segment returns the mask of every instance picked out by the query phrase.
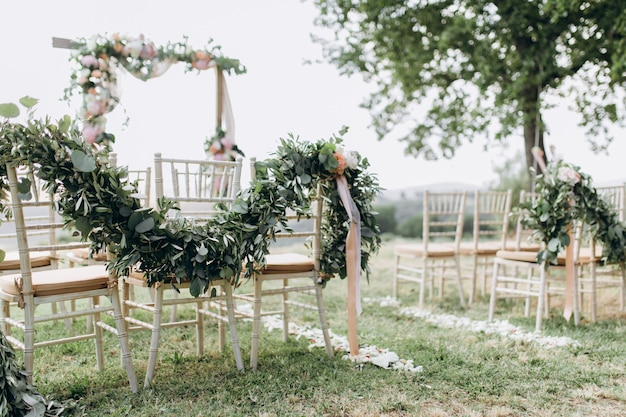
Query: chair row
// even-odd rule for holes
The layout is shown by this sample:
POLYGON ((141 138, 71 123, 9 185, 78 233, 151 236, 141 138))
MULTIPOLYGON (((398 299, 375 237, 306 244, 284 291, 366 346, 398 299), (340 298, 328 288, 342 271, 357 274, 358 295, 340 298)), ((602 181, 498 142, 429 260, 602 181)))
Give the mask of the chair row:
MULTIPOLYGON (((426 292, 433 298, 436 286, 441 299, 446 280, 453 280, 458 291, 461 305, 472 304, 478 290, 483 295, 490 294, 489 320, 493 320, 496 300, 500 296, 525 298, 525 314, 529 316, 532 297, 540 299, 536 327, 538 331, 541 326, 541 318, 548 310, 551 295, 564 295, 565 287, 561 272, 565 264, 565 255, 558 258, 562 268, 550 268, 550 274, 543 274, 536 260, 540 246, 528 240, 532 231, 525 230, 518 215, 513 230, 509 228, 510 220, 520 211, 511 209, 511 191, 475 191, 474 196, 472 240, 462 241, 463 227, 467 197, 467 192, 436 192, 424 191, 423 196, 423 233, 421 242, 400 244, 394 247, 394 262, 393 296, 398 297, 400 283, 410 282, 418 284, 419 306, 423 308, 426 292), (465 291, 463 281, 469 281, 469 295, 465 291), (491 276, 491 290, 487 290, 488 276, 491 276)), ((620 309, 624 311, 626 291, 626 275, 623 267, 600 267, 601 248, 596 247, 594 242, 587 239, 583 225, 579 225, 573 231, 573 254, 576 267, 575 286, 575 295, 575 314, 587 298, 592 322, 597 319, 597 290, 618 287, 620 309)), ((624 186, 596 188, 599 192, 619 214, 620 219, 624 219, 624 186)), ((520 204, 531 200, 535 194, 524 191, 520 192, 520 204)))
MULTIPOLYGON (((229 281, 216 279, 211 282, 212 287, 204 296, 192 297, 187 290, 191 281, 161 283, 149 289, 140 264, 130 276, 117 279, 106 269, 106 254, 90 254, 83 243, 57 244, 54 232, 63 226, 52 209, 51 199, 42 197, 33 180, 30 187, 37 196, 34 203, 28 203, 20 190, 25 177, 36 178, 31 170, 25 175, 8 166, 12 208, 18 252, 13 259, 13 270, 5 268, 0 278, 1 328, 13 346, 24 352, 26 372, 32 381, 35 349, 53 344, 95 339, 98 369, 103 370, 104 362, 102 330, 117 334, 124 366, 132 391, 138 390, 129 344, 129 332, 141 329, 149 330, 152 334, 144 386, 152 385, 158 358, 159 342, 162 330, 174 326, 189 326, 195 328, 198 355, 204 351, 204 318, 218 320, 219 348, 225 348, 225 328, 229 327, 231 344, 237 368, 243 372, 244 367, 240 351, 236 319, 252 319, 250 369, 257 369, 262 317, 270 315, 282 315, 284 339, 288 338, 288 324, 291 307, 301 307, 317 311, 326 344, 327 355, 332 356, 333 352, 323 306, 322 285, 319 275, 320 233, 323 198, 320 187, 315 194, 308 216, 289 216, 290 222, 301 222, 296 233, 276 229, 276 236, 294 238, 299 245, 281 245, 282 253, 266 256, 266 265, 254 281, 253 289, 248 293, 233 287, 229 281), (64 319, 71 335, 55 340, 41 340, 36 329, 40 323, 64 319), (179 319, 176 310, 177 305, 192 305, 195 311, 195 319, 179 319), (76 336, 70 321, 83 316, 88 318, 86 331, 76 336), (263 298, 278 296, 280 309, 263 308, 263 298), (50 314, 35 309, 42 304, 61 305, 61 312, 55 310, 50 314), (72 267, 59 268, 61 253, 67 255, 72 267), (314 297, 315 302, 310 303, 304 298, 290 298, 294 292, 314 297), (33 234, 45 232, 51 239, 43 244, 33 234), (46 216, 34 218, 29 213, 30 208, 46 212, 46 216), (148 311, 150 319, 140 319, 146 315, 134 314, 136 310, 148 311), (169 320, 164 319, 164 307, 172 308, 169 320), (23 314, 10 314, 14 308, 23 309, 23 314), (252 304, 251 312, 243 307, 244 301, 252 304), (112 315, 115 325, 109 325, 107 317, 112 315), (311 250, 299 250, 305 242, 311 250), (65 309, 65 301, 71 302, 71 309, 65 309), (50 259, 43 265, 42 257, 50 259)), ((166 158, 156 153, 154 168, 136 173, 144 188, 138 191, 138 198, 149 201, 153 173, 156 199, 167 197, 176 201, 179 209, 171 213, 171 217, 184 216, 196 222, 207 222, 219 212, 219 205, 231 206, 240 189, 242 161, 215 161, 166 158)), ((251 169, 254 175, 254 159, 251 169)))

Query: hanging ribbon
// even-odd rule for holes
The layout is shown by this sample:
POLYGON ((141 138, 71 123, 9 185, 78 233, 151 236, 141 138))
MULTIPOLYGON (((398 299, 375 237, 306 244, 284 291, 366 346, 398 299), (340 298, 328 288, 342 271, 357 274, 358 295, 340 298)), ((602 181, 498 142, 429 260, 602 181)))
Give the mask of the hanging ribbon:
POLYGON ((361 313, 360 279, 361 261, 361 241, 360 214, 350 194, 347 181, 344 175, 338 175, 336 179, 338 193, 350 220, 350 226, 346 241, 346 262, 348 285, 348 340, 350 348, 350 355, 355 356, 359 355, 359 350, 357 326, 357 318, 361 313))

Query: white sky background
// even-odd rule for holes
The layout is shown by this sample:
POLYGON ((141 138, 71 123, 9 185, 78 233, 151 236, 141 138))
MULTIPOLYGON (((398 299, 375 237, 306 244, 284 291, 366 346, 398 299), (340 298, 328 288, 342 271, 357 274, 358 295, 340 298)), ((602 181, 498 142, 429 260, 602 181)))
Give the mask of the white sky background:
MULTIPOLYGON (((78 96, 71 107, 59 100, 70 81, 69 50, 52 48, 52 37, 78 38, 117 32, 134 36, 142 33, 158 45, 188 37, 190 46, 201 49, 211 37, 214 45, 220 45, 225 56, 239 58, 248 70, 247 74, 227 77, 235 119, 237 143, 249 157, 264 158, 275 149, 280 138, 292 133, 302 139, 313 141, 329 137, 345 124, 351 128, 344 138, 346 148, 358 151, 371 162, 370 172, 376 173, 383 188, 393 189, 444 182, 459 182, 481 186, 494 179, 493 167, 503 158, 510 158, 521 145, 522 138, 514 138, 510 148, 493 147, 488 153, 482 150, 482 143, 462 146, 454 159, 431 162, 404 156, 402 145, 390 138, 379 142, 370 126, 370 115, 358 106, 373 88, 357 77, 339 77, 337 69, 327 64, 304 65, 305 60, 320 60, 321 48, 310 40, 310 33, 321 31, 312 25, 317 10, 310 4, 295 0, 232 0, 199 2, 194 0, 112 0, 101 2, 66 0, 44 1, 21 0, 2 3, 0 33, 0 102, 15 102, 25 94, 40 99, 36 115, 49 115, 56 119, 64 114, 74 117, 79 104, 78 96)), ((114 146, 120 164, 136 168, 151 166, 155 151, 174 157, 204 158, 203 141, 215 131, 215 77, 213 71, 184 73, 184 64, 177 64, 160 78, 142 82, 129 75, 123 81, 122 103, 108 118, 107 130, 117 135, 114 146), (124 109, 130 119, 128 127, 124 128, 124 109)), ((586 144, 581 130, 576 128, 577 118, 562 109, 547 114, 546 120, 552 132, 545 142, 554 145, 565 160, 579 165, 600 184, 625 179, 622 159, 626 149, 623 130, 619 132, 607 155, 593 155, 586 144)))

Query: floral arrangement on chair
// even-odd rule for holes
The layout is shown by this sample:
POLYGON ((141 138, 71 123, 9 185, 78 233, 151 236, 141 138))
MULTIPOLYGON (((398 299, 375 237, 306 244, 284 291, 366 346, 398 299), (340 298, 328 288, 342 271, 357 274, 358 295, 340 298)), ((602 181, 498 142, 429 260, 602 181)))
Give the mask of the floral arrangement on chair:
POLYGON ((522 221, 525 226, 534 230, 532 238, 544 244, 544 248, 539 251, 537 259, 539 263, 546 261, 546 269, 551 264, 556 264, 558 255, 570 244, 569 228, 574 220, 583 221, 589 228, 592 237, 602 244, 602 261, 607 264, 626 263, 626 225, 620 221, 618 215, 598 193, 593 185, 592 178, 587 174, 582 172, 579 167, 560 160, 554 160, 546 166, 542 174, 537 175, 536 191, 540 194, 535 201, 522 204, 521 208, 526 209, 522 221))
MULTIPOLYGON (((361 269, 367 272, 370 256, 378 251, 381 243, 373 203, 380 191, 376 177, 368 172, 369 162, 355 153, 342 152, 339 147, 343 139, 337 136, 311 143, 290 137, 282 140, 273 158, 257 163, 258 180, 249 188, 241 191, 232 209, 221 213, 213 221, 201 226, 188 219, 168 217, 167 212, 175 208, 175 201, 161 198, 157 208, 146 208, 126 179, 125 168, 108 165, 107 149, 94 147, 79 139, 81 133, 74 128, 68 115, 58 121, 28 119, 28 124, 15 123, 8 120, 19 115, 19 108, 13 103, 0 104, 0 115, 8 119, 0 123, 0 213, 8 212, 6 205, 7 188, 6 164, 31 163, 41 168, 35 174, 48 184, 50 191, 59 194, 56 208, 63 217, 67 227, 75 228, 84 240, 90 240, 92 252, 101 252, 106 246, 115 257, 108 267, 120 276, 126 276, 130 270, 139 264, 150 285, 169 280, 175 285, 177 279, 191 277, 191 294, 197 296, 206 292, 212 279, 227 279, 236 284, 239 279, 252 277, 268 253, 275 227, 285 219, 287 209, 301 207, 320 180, 324 189, 324 197, 329 203, 324 213, 321 271, 328 276, 347 277, 345 245, 350 220, 339 197, 335 181, 328 181, 338 175, 342 169, 356 207, 360 213, 362 242, 361 269)), ((29 117, 37 100, 25 98, 20 101, 29 110, 29 117)))
POLYGON ((83 121, 83 139, 90 144, 97 144, 107 147, 116 140, 112 134, 105 132, 106 122, 105 114, 113 110, 119 102, 116 72, 120 65, 136 77, 145 80, 161 75, 174 63, 181 62, 186 63, 186 71, 198 70, 202 71, 216 66, 227 73, 233 72, 237 74, 245 73, 246 69, 238 60, 225 57, 221 54, 219 47, 211 47, 210 42, 205 48, 197 50, 188 45, 188 39, 158 47, 143 35, 135 37, 121 35, 116 33, 110 36, 96 35, 89 39, 80 39, 72 44, 73 52, 69 60, 74 63, 70 86, 66 88, 64 97, 67 101, 78 90, 83 96, 83 105, 77 116, 83 121))
POLYGON ((241 149, 236 145, 232 139, 228 137, 225 131, 219 126, 217 126, 215 134, 211 137, 206 139, 204 143, 204 150, 208 157, 215 160, 232 161, 236 160, 238 155, 244 157, 245 155, 241 149))

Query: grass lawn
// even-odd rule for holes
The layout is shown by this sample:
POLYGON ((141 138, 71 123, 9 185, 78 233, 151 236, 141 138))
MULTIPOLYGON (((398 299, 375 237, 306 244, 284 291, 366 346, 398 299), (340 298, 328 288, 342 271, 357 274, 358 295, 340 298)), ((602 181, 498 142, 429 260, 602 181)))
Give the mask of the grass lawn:
MULTIPOLYGON (((162 334, 159 359, 153 387, 133 394, 128 387, 125 373, 120 367, 116 338, 108 334, 106 342, 107 363, 104 373, 97 372, 92 341, 40 349, 36 352, 35 385, 46 397, 72 404, 73 415, 104 416, 433 416, 626 416, 626 315, 619 313, 615 294, 601 294, 601 318, 596 324, 584 319, 578 328, 562 319, 557 300, 543 327, 543 335, 571 338, 577 342, 561 347, 549 348, 533 341, 518 340, 463 328, 447 328, 436 323, 402 314, 400 307, 417 307, 417 290, 410 284, 401 285, 400 306, 382 306, 378 300, 391 294, 393 242, 387 241, 374 262, 369 284, 363 279, 363 313, 359 320, 360 343, 388 349, 424 368, 421 373, 400 372, 342 359, 342 351, 329 359, 322 348, 309 348, 306 338, 293 338, 285 344, 278 330, 262 332, 258 372, 237 372, 229 345, 224 353, 218 353, 216 324, 209 321, 205 336, 205 355, 196 357, 194 330, 181 328, 166 329, 162 334)), ((427 302, 427 309, 435 314, 446 314, 482 321, 487 319, 488 297, 480 296, 467 310, 460 307, 452 284, 443 299, 427 302)), ((346 282, 337 279, 329 283, 325 291, 325 301, 330 327, 334 334, 346 336, 346 282)), ((495 315, 530 333, 534 327, 534 317, 524 319, 522 301, 501 301, 495 315)), ((143 382, 148 354, 150 334, 144 331, 131 332, 131 346, 138 379, 143 382)), ((239 321, 238 331, 246 367, 250 350, 251 322, 239 321)), ((295 323, 317 325, 314 312, 293 313, 295 323)), ((50 327, 51 332, 64 332, 63 323, 50 327)))

